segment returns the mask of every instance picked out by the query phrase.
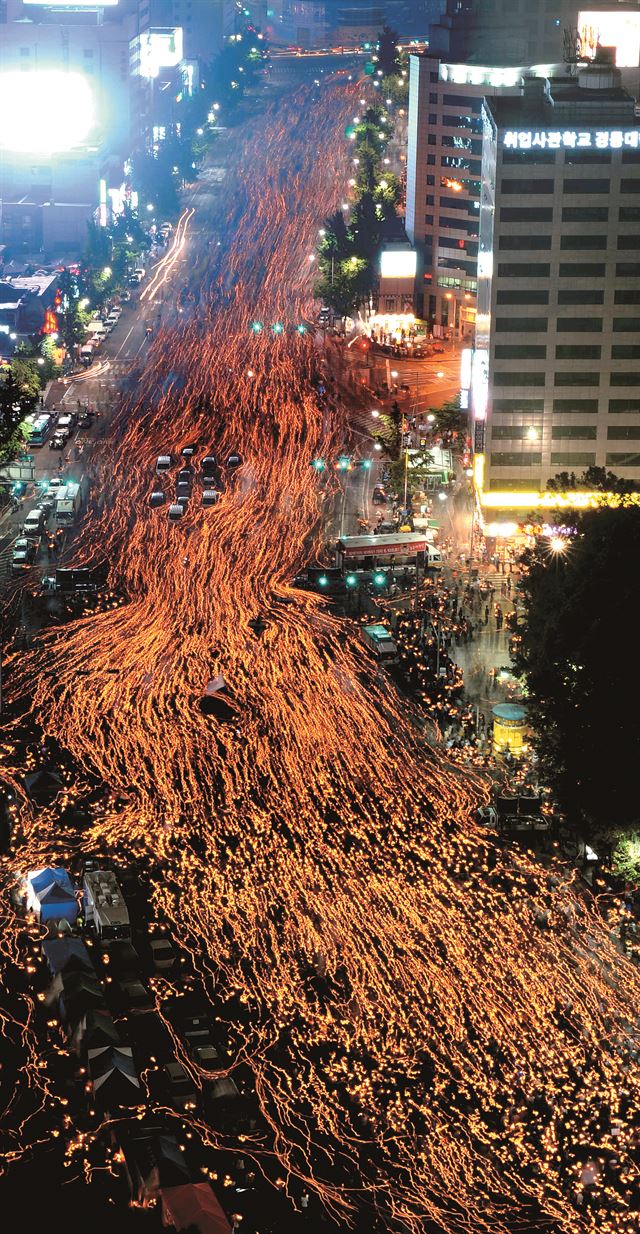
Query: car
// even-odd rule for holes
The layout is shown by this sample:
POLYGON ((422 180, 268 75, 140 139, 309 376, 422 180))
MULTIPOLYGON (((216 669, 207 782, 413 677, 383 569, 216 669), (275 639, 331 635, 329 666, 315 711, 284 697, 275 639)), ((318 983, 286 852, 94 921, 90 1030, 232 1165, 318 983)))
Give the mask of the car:
POLYGON ((144 1010, 153 1010, 153 997, 137 976, 133 975, 127 975, 113 980, 110 991, 110 998, 120 1011, 124 1012, 135 1009, 144 1010))
POLYGON ((168 511, 168 517, 170 521, 177 522, 184 516, 184 505, 176 502, 170 505, 168 511))
POLYGON ((93 424, 94 418, 93 412, 85 408, 80 414, 78 420, 78 429, 87 430, 91 428, 93 424))
POLYGON ((182 498, 190 499, 192 486, 188 481, 179 481, 176 486, 176 496, 178 501, 182 498))
POLYGON ((374 535, 388 535, 396 533, 396 525, 392 522, 386 521, 382 521, 374 527, 373 532, 374 535))
POLYGON ((54 491, 61 487, 65 485, 67 481, 61 476, 56 476, 48 480, 48 489, 54 491))
POLYGON ((180 506, 184 510, 186 509, 190 500, 190 494, 180 494, 176 500, 176 504, 180 506))
POLYGON ((178 482, 187 482, 191 484, 193 477, 193 468, 189 466, 185 466, 178 471, 177 478, 178 482))
POLYGON ((63 450, 67 445, 69 438, 69 433, 67 429, 62 429, 55 432, 49 443, 49 448, 53 450, 63 450))
POLYGON ((22 530, 23 535, 28 538, 39 537, 46 522, 44 512, 40 507, 36 507, 28 513, 23 523, 22 530))
POLYGON ((124 288, 121 293, 121 298, 124 303, 127 303, 131 301, 131 292, 124 288))
POLYGON ((173 230, 172 224, 168 222, 164 222, 158 229, 160 234, 164 236, 170 235, 173 230))
POLYGON ((139 277, 140 281, 145 277, 146 271, 144 267, 140 266, 135 268, 133 273, 139 277))
POLYGON ((155 490, 150 494, 149 503, 152 508, 157 508, 163 505, 166 499, 164 491, 160 490, 155 490))
POLYGON ((372 503, 375 505, 387 505, 387 497, 382 485, 375 485, 372 494, 372 503))
POLYGON ((24 550, 16 551, 12 554, 10 569, 12 574, 19 574, 32 566, 33 560, 29 553, 24 550))
POLYGON ((197 1104, 197 1093, 192 1080, 183 1065, 178 1062, 165 1063, 163 1070, 165 1087, 169 1102, 175 1110, 180 1112, 194 1110, 197 1104))
POLYGON ((168 971, 174 968, 177 962, 177 956, 172 944, 168 939, 162 938, 151 940, 150 946, 152 962, 154 967, 157 972, 163 972, 168 971))
POLYGON ((219 491, 212 489, 204 489, 202 493, 202 505, 208 507, 216 505, 220 497, 219 491))
POLYGON ((196 445, 186 445, 181 450, 181 456, 187 460, 191 460, 196 450, 196 445))
POLYGON ((136 271, 128 278, 129 286, 134 287, 138 286, 142 281, 145 275, 136 271))
POLYGON ((34 560, 37 555, 41 540, 39 536, 29 537, 17 537, 14 542, 13 549, 14 555, 18 553, 26 553, 30 560, 34 560))

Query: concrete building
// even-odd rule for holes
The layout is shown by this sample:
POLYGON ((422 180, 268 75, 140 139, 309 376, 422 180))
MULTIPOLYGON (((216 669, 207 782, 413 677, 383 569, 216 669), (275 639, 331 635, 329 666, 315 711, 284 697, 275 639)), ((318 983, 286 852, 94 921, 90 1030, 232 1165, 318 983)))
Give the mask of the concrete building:
POLYGON ((603 62, 579 69, 573 77, 552 81, 529 77, 518 97, 487 98, 483 110, 483 145, 476 343, 471 378, 477 485, 486 509, 532 509, 552 476, 561 472, 581 474, 589 465, 605 466, 622 477, 640 480, 640 124, 632 97, 620 87, 619 71, 603 62))
POLYGON ((446 7, 441 19, 430 28, 430 52, 442 58, 459 63, 500 65, 509 67, 562 60, 564 32, 577 28, 579 0, 446 0, 446 7))
MULTIPOLYGON (((437 332, 472 337, 475 324, 482 145, 482 101, 485 94, 517 94, 524 74, 531 71, 528 67, 481 66, 446 62, 429 53, 410 55, 406 198, 406 230, 420 255, 415 296, 416 310, 437 332)), ((546 74, 556 69, 547 65, 533 71, 546 74)))

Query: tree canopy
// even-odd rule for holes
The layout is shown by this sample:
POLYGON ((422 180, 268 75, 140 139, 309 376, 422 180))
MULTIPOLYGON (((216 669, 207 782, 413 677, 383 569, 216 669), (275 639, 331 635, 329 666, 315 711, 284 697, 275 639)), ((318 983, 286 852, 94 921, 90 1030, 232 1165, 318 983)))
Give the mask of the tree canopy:
POLYGON ((637 712, 640 682, 640 661, 624 639, 626 621, 635 617, 640 601, 640 577, 634 566, 640 537, 640 508, 595 509, 573 518, 576 534, 549 540, 540 538, 534 549, 526 552, 520 589, 525 613, 519 629, 521 640, 515 664, 525 679, 535 746, 540 758, 541 778, 550 785, 562 809, 584 838, 609 845, 615 833, 632 829, 640 819, 640 799, 637 776, 640 754, 640 723, 637 712))
POLYGON ((0 377, 0 462, 5 462, 14 457, 24 442, 20 427, 22 420, 35 409, 38 395, 25 374, 20 371, 16 374, 10 370, 0 377))

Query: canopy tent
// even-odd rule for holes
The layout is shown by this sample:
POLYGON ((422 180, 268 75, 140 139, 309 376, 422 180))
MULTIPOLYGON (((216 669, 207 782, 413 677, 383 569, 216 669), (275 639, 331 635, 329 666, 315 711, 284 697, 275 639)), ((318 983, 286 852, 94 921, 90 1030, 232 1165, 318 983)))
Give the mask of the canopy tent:
POLYGON ((231 1234, 231 1228, 224 1213, 208 1183, 194 1183, 161 1189, 163 1225, 167 1226, 171 1225, 179 1232, 193 1227, 201 1234, 231 1234))
POLYGON ((102 986, 95 975, 73 972, 60 974, 56 977, 50 991, 54 996, 59 998, 60 1009, 66 1021, 75 1028, 80 1019, 90 1010, 104 1007, 104 992, 102 986))
POLYGON ((28 879, 27 906, 34 911, 38 919, 42 922, 63 919, 74 923, 78 914, 78 907, 73 886, 66 870, 62 868, 46 868, 29 874, 28 879))
POLYGON ((121 1042, 118 1031, 109 1012, 104 1009, 97 1008, 87 1011, 80 1019, 73 1034, 72 1045, 78 1054, 84 1049, 97 1049, 102 1047, 119 1046, 121 1042))
POLYGON ((142 1099, 142 1090, 134 1067, 131 1048, 127 1046, 103 1046, 88 1050, 89 1070, 96 1102, 102 1109, 111 1111, 121 1106, 131 1107, 139 1104, 142 1099))
POLYGON ((106 971, 112 976, 139 975, 141 964, 140 957, 129 940, 120 939, 107 942, 102 948, 102 955, 106 971))
POLYGON ((57 773, 46 768, 42 768, 37 771, 23 776, 23 783, 28 796, 41 805, 48 805, 52 803, 57 795, 64 789, 64 784, 62 779, 57 773))
POLYGON ((73 937, 68 937, 61 939, 48 939, 42 943, 42 953, 52 974, 55 975, 62 972, 78 971, 93 972, 93 964, 87 948, 81 940, 73 937))
POLYGON ((145 1198, 156 1198, 162 1188, 170 1188, 188 1184, 190 1180, 190 1172, 183 1153, 174 1137, 166 1134, 161 1134, 135 1140, 124 1150, 130 1175, 136 1179, 138 1199, 143 1202, 145 1198))

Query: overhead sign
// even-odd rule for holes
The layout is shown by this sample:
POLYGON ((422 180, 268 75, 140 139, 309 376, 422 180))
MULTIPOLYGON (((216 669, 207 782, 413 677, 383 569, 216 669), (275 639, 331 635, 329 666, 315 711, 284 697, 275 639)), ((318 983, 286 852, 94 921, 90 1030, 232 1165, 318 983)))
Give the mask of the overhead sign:
POLYGON ((393 279, 415 279, 417 264, 417 253, 413 250, 382 250, 380 269, 382 278, 393 279))
POLYGON ((505 148, 522 150, 535 149, 640 149, 640 127, 635 129, 585 130, 505 130, 502 143, 505 148))
POLYGON ((23 0, 24 5, 36 5, 41 8, 64 9, 88 9, 97 10, 104 7, 116 6, 120 0, 23 0))
POLYGON ((183 32, 181 27, 154 28, 140 36, 140 76, 149 79, 157 78, 161 70, 178 66, 183 56, 183 32))

